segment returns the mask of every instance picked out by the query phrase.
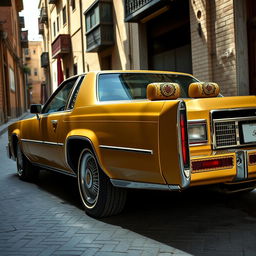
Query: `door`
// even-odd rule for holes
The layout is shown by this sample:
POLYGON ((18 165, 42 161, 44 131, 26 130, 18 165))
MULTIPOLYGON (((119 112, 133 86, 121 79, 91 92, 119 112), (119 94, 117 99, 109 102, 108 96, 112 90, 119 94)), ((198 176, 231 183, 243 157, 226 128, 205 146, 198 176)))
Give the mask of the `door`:
POLYGON ((62 116, 68 111, 67 106, 72 90, 75 86, 78 78, 77 78, 70 79, 64 82, 53 95, 50 99, 46 104, 42 111, 40 118, 40 132, 42 136, 42 143, 40 155, 41 160, 41 164, 58 169, 62 167, 60 159, 64 157, 61 155, 65 153, 64 147, 64 143, 58 143, 58 138, 64 129, 62 120, 62 116))

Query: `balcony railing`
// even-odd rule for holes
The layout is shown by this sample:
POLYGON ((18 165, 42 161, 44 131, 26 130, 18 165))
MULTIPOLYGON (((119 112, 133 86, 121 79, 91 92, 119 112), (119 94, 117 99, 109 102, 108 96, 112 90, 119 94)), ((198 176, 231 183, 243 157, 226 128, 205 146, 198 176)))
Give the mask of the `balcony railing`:
POLYGON ((20 28, 25 28, 25 20, 23 16, 20 16, 19 18, 20 28))
POLYGON ((1 0, 0 3, 0 5, 1 7, 6 6, 12 6, 12 0, 1 0))
POLYGON ((38 18, 38 24, 39 34, 42 35, 44 34, 44 23, 40 23, 40 18, 38 18))
POLYGON ((49 65, 49 53, 47 52, 43 52, 41 55, 41 67, 44 68, 48 67, 49 65))
POLYGON ((57 0, 49 0, 48 3, 51 4, 56 4, 57 2, 57 0))
POLYGON ((62 56, 66 54, 69 54, 71 50, 71 39, 69 34, 60 34, 54 41, 52 44, 52 58, 57 58, 58 56, 62 56))
POLYGON ((24 31, 21 31, 21 44, 22 48, 28 48, 28 30, 24 31))
POLYGON ((149 15, 155 11, 171 2, 172 1, 162 0, 125 0, 125 21, 128 22, 136 22, 149 15))
POLYGON ((42 7, 40 11, 40 15, 39 19, 40 23, 46 23, 48 19, 47 8, 46 7, 42 7))

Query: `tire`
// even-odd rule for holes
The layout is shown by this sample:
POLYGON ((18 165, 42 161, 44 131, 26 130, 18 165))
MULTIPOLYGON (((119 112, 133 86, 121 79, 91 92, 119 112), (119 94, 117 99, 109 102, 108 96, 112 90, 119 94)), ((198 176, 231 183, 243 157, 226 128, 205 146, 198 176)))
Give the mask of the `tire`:
POLYGON ((20 179, 24 181, 36 181, 38 177, 39 173, 39 169, 32 165, 23 153, 21 149, 19 142, 17 145, 17 150, 16 155, 17 155, 16 159, 17 169, 17 173, 20 179))
POLYGON ((121 212, 125 205, 127 194, 127 190, 119 188, 113 186, 105 173, 101 169, 94 154, 88 149, 85 149, 81 154, 79 159, 78 172, 78 184, 80 196, 86 213, 90 216, 97 218, 100 218, 115 215, 121 212))

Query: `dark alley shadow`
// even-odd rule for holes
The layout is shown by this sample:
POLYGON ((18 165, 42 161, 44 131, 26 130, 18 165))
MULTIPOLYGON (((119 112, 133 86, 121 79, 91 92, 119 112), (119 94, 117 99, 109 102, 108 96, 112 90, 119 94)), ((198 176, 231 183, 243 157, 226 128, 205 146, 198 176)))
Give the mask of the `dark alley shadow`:
MULTIPOLYGON (((235 251, 232 255, 242 255, 241 252, 244 251, 244 255, 255 255, 249 253, 256 252, 256 203, 256 190, 250 193, 227 195, 221 194, 205 188, 194 188, 181 193, 152 191, 129 190, 128 199, 126 206, 123 212, 119 215, 101 219, 98 221, 113 225, 118 226, 159 242, 172 247, 194 255, 226 255, 225 252, 230 253, 230 249, 235 251), (248 240, 244 239, 245 236, 251 237, 248 240), (234 248, 234 243, 237 239, 236 245, 234 248)), ((70 204, 82 210, 82 206, 79 196, 76 179, 56 173, 41 171, 39 180, 36 184, 38 188, 60 198, 63 204, 70 204)))

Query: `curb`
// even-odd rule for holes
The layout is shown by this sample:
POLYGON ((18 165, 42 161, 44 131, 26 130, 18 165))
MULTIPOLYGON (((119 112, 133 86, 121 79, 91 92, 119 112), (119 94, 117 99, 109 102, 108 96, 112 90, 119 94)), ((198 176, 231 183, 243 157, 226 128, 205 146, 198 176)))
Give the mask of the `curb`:
POLYGON ((6 123, 4 123, 4 124, 0 126, 0 136, 4 134, 8 129, 8 126, 15 122, 26 118, 30 113, 26 112, 24 113, 20 116, 20 117, 12 119, 11 119, 6 123))

